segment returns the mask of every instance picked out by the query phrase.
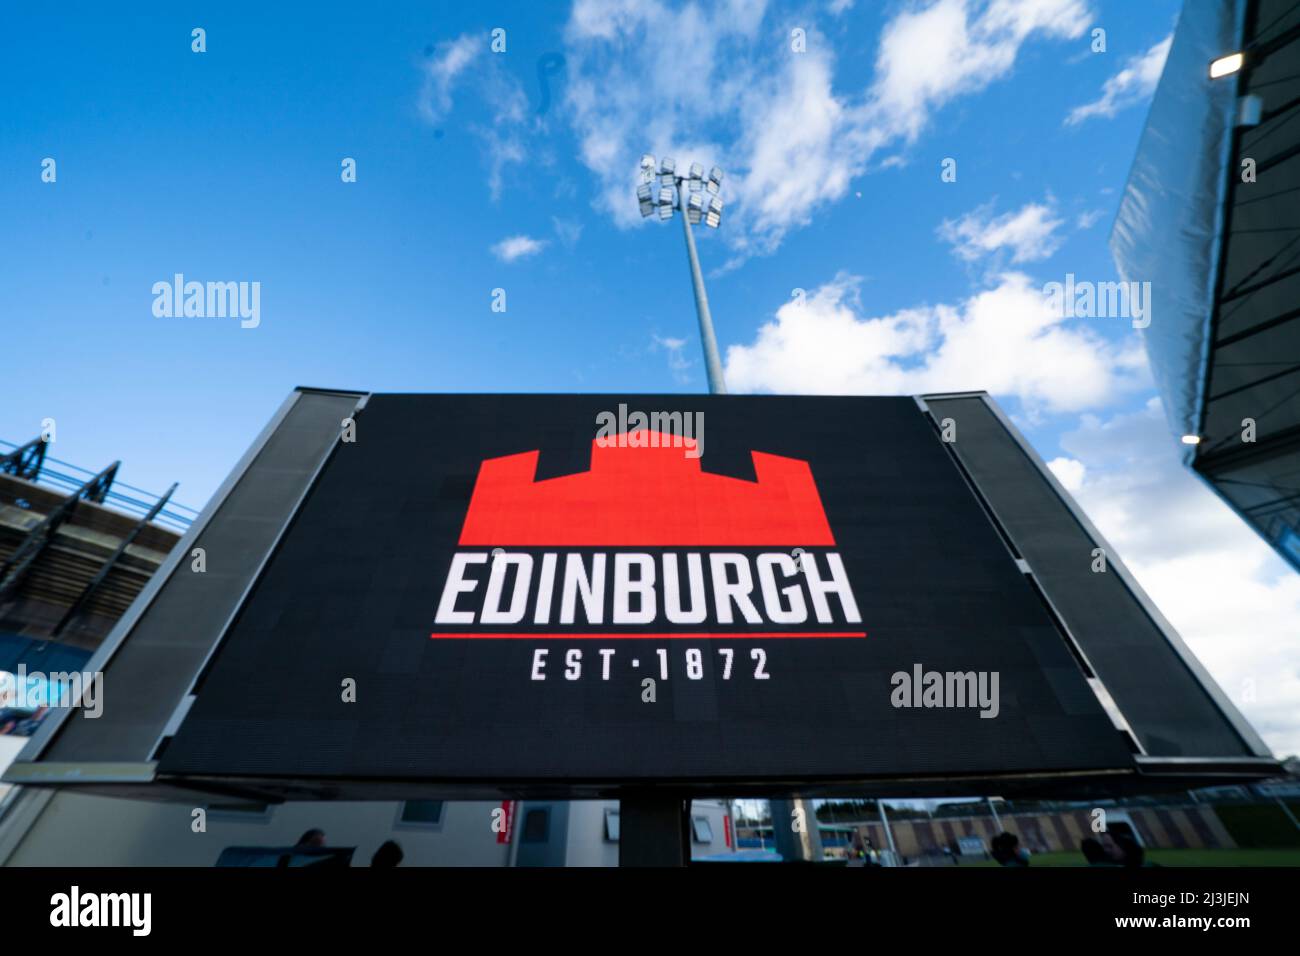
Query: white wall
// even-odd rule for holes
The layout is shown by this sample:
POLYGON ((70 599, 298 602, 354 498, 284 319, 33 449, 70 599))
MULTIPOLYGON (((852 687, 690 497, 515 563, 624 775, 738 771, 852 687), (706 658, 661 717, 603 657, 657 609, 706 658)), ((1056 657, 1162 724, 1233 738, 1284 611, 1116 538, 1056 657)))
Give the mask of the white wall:
POLYGON ((695 800, 692 805, 692 817, 703 816, 708 818, 713 839, 707 843, 696 842, 692 832, 691 853, 692 859, 725 853, 734 852, 734 847, 728 849, 726 842, 724 819, 729 811, 725 802, 720 800, 695 800))
POLYGON ((617 809, 617 801, 574 801, 570 802, 566 858, 566 867, 601 867, 618 865, 618 844, 605 839, 604 819, 606 808, 617 809))

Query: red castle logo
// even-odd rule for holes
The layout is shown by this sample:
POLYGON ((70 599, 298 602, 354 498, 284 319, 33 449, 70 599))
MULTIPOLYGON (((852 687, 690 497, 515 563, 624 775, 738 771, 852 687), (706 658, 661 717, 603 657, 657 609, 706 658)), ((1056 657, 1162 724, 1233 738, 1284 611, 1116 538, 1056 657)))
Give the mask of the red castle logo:
POLYGON ((706 473, 669 435, 643 429, 593 441, 589 471, 537 481, 538 450, 483 460, 435 615, 434 639, 554 637, 558 626, 568 638, 697 638, 738 632, 757 637, 864 637, 863 631, 844 629, 862 622, 845 566, 836 546, 808 461, 752 451, 756 481, 706 473))
POLYGON ((536 482, 538 450, 486 460, 482 463, 459 541, 459 546, 753 546, 776 545, 833 546, 835 542, 807 461, 751 451, 757 482, 702 472, 699 458, 688 458, 662 433, 641 431, 640 444, 593 442, 590 471, 536 482))

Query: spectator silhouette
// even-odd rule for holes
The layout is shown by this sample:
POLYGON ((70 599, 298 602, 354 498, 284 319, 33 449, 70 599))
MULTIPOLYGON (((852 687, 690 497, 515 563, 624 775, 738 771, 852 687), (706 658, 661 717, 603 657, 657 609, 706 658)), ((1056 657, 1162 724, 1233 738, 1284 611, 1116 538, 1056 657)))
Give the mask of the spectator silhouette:
POLYGON ((372 856, 371 867, 397 867, 404 858, 404 854, 399 844, 394 841, 390 840, 382 844, 372 856))
POLYGON ((1019 838, 1014 834, 1004 831, 991 840, 991 856, 1002 866, 1012 866, 1027 867, 1029 863, 1029 857, 1027 851, 1019 847, 1019 838))
POLYGON ((1080 848, 1089 866, 1112 866, 1114 862, 1107 853, 1105 847, 1097 839, 1089 837, 1081 841, 1080 848))
POLYGON ((1126 867, 1142 867, 1145 863, 1145 851, 1132 835, 1125 833, 1120 833, 1115 835, 1114 839, 1121 855, 1122 865, 1126 867))
POLYGON ((1110 856, 1115 863, 1127 867, 1141 867, 1146 865, 1145 852, 1132 827, 1126 821, 1116 821, 1107 829, 1110 842, 1110 856))
MULTIPOLYGON (((304 832, 299 838, 297 842, 289 851, 279 856, 276 866, 280 868, 288 868, 295 858, 310 857, 315 855, 308 853, 298 853, 294 851, 303 851, 325 847, 325 832, 318 828, 313 828, 304 832)), ((327 854, 321 854, 321 859, 328 863, 327 854)), ((306 865, 300 860, 299 865, 306 865)))

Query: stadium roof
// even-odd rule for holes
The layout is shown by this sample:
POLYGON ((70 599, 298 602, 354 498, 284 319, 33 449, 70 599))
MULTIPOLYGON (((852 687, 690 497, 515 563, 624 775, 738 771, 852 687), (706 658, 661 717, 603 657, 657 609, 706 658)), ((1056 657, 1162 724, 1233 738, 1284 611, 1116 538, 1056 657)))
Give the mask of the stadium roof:
POLYGON ((1285 558, 1300 571, 1300 122, 1300 6, 1294 0, 1200 0, 1185 4, 1110 239, 1117 266, 1125 281, 1152 283, 1151 323, 1143 332, 1152 367, 1174 433, 1184 440, 1184 461, 1285 558), (1210 62, 1237 51, 1245 53, 1240 71, 1211 80, 1210 62))

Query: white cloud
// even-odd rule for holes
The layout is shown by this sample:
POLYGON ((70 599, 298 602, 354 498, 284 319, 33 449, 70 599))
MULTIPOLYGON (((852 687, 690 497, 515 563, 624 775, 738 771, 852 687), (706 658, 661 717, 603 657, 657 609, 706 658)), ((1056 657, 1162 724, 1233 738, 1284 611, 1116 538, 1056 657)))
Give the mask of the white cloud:
POLYGON ((528 156, 525 147, 519 136, 489 128, 484 128, 479 131, 488 155, 488 176, 487 180, 490 196, 494 201, 500 197, 503 187, 506 168, 512 164, 522 164, 528 156))
POLYGON ((1172 42, 1172 33, 1142 54, 1129 58, 1121 69, 1104 83, 1101 96, 1096 100, 1073 109, 1066 118, 1066 125, 1076 125, 1092 117, 1113 117, 1121 110, 1150 98, 1158 83, 1172 42))
POLYGON ((1086 472, 1086 466, 1078 460, 1061 456, 1046 463, 1049 468, 1067 491, 1074 493, 1081 489, 1086 472))
POLYGON ((853 7, 855 0, 830 0, 827 6, 828 11, 833 15, 839 16, 853 7))
POLYGON ((939 0, 925 4, 911 3, 884 28, 876 65, 877 78, 873 87, 874 111, 889 130, 914 140, 928 120, 930 112, 959 95, 977 92, 1010 73, 1022 44, 1035 32, 1063 40, 1080 37, 1091 21, 1088 6, 1083 0, 993 0, 983 4, 965 0, 939 0))
POLYGON ((482 43, 481 38, 471 34, 466 34, 456 39, 439 44, 423 66, 424 80, 418 103, 421 114, 429 123, 436 123, 449 113, 453 105, 452 91, 458 80, 474 59, 482 43))
POLYGON ((492 246, 491 251, 500 259, 508 263, 523 258, 538 254, 548 245, 548 241, 535 239, 525 235, 516 235, 504 239, 492 246))
POLYGON ((762 92, 759 102, 747 107, 748 120, 737 144, 742 156, 733 192, 741 215, 736 232, 750 234, 758 251, 771 251, 789 228, 806 224, 820 204, 841 198, 862 165, 854 148, 864 138, 847 106, 832 93, 832 63, 829 55, 792 55, 781 83, 762 92))
POLYGON ((1143 587, 1228 695, 1280 756, 1300 752, 1300 648, 1295 641, 1296 621, 1300 619, 1300 578, 1234 513, 1180 465, 1178 447, 1155 398, 1140 410, 1103 419, 1084 415, 1079 428, 1063 437, 1061 445, 1083 469, 1079 486, 1071 490, 1102 533, 1116 549, 1143 587))
POLYGON ((1077 229, 1085 231, 1088 230, 1104 217, 1106 211, 1102 210, 1090 210, 1079 214, 1076 220, 1077 229))
POLYGON ((723 191, 728 208, 725 238, 739 258, 774 251, 787 231, 807 223, 819 208, 841 199, 881 148, 910 144, 926 126, 935 110, 957 96, 977 92, 1010 73, 1022 45, 1035 35, 1057 39, 1078 37, 1090 22, 1085 0, 911 0, 884 26, 872 85, 853 92, 834 89, 835 59, 828 40, 808 24, 806 52, 792 53, 787 20, 768 16, 764 0, 733 0, 712 5, 673 6, 661 0, 576 0, 566 31, 567 101, 584 164, 597 175, 597 205, 623 227, 640 221, 633 195, 637 162, 643 152, 718 165, 728 172, 723 191))
POLYGON ((684 384, 690 379, 687 373, 693 363, 685 355, 685 348, 688 344, 686 339, 674 337, 662 337, 656 334, 652 338, 652 349, 657 350, 661 349, 667 353, 669 367, 678 383, 684 384))
POLYGON ((1019 399, 1030 414, 1102 407, 1126 391, 1147 383, 1146 360, 1137 341, 1123 347, 1107 342, 1080 320, 1065 320, 1052 312, 1041 290, 1024 274, 1012 272, 995 277, 995 285, 957 304, 923 305, 880 317, 864 316, 859 297, 860 279, 843 273, 799 301, 786 302, 749 345, 733 345, 727 350, 726 379, 732 390, 836 394, 914 394, 928 391, 983 390, 1019 399))
POLYGON ((973 261, 1003 249, 1010 249, 1012 261, 1018 263, 1048 258, 1060 247, 1061 239, 1054 234, 1064 221, 1055 217, 1049 206, 1035 203, 1028 204, 1018 211, 992 218, 990 202, 957 220, 945 220, 938 229, 939 237, 954 245, 954 251, 962 260, 973 261))
POLYGON ((573 246, 578 242, 584 227, 580 221, 556 217, 552 217, 552 224, 559 239, 566 246, 573 246))
POLYGON ((438 45, 423 66, 424 80, 418 99, 418 111, 429 124, 436 125, 447 119, 454 109, 456 96, 471 91, 479 108, 466 119, 465 125, 479 140, 486 155, 487 181, 491 198, 496 201, 502 191, 508 166, 523 164, 529 155, 526 142, 535 124, 529 122, 527 96, 519 82, 503 64, 503 57, 489 53, 485 33, 469 33, 438 45))

